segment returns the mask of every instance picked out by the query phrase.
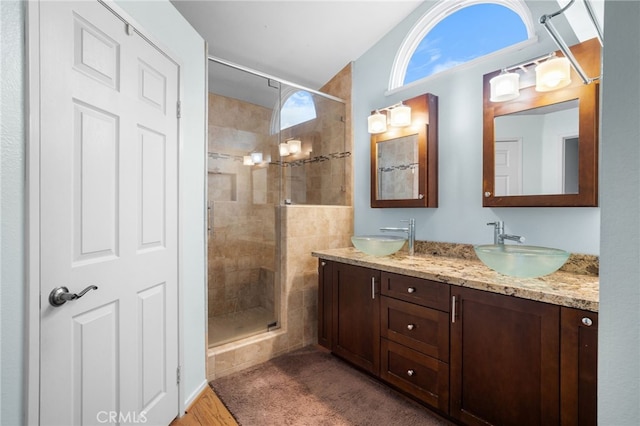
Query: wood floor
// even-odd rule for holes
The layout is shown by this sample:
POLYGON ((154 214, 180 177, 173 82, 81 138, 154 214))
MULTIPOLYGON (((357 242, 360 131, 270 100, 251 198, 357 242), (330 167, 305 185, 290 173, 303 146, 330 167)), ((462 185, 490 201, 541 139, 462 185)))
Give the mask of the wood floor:
POLYGON ((169 426, 238 426, 236 421, 210 387, 208 385, 204 391, 203 391, 189 408, 184 416, 173 421, 169 426))

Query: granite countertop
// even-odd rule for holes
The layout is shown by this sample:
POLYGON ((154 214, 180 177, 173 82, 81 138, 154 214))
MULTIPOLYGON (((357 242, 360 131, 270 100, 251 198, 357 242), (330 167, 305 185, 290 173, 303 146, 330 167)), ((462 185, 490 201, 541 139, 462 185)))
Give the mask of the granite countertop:
POLYGON ((492 270, 476 259, 469 259, 421 254, 410 256, 405 252, 401 251, 389 256, 376 257, 368 255, 353 248, 354 247, 313 251, 312 255, 318 258, 400 274, 437 281, 454 285, 488 291, 557 305, 597 312, 599 301, 599 277, 560 271, 538 278, 521 278, 505 276, 492 270))

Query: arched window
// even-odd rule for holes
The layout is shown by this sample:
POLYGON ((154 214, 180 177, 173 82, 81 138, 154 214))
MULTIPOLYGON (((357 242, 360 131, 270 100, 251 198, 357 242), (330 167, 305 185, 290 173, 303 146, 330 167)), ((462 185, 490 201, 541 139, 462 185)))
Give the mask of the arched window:
POLYGON ((471 61, 502 49, 535 37, 534 24, 530 12, 523 0, 441 0, 422 17, 406 37, 397 54, 392 71, 389 88, 394 89, 471 61))
POLYGON ((287 97, 282 106, 280 116, 281 118, 279 131, 296 125, 316 118, 316 113, 315 104, 312 96, 309 92, 302 90, 295 90, 289 94, 283 93, 283 98, 287 97))

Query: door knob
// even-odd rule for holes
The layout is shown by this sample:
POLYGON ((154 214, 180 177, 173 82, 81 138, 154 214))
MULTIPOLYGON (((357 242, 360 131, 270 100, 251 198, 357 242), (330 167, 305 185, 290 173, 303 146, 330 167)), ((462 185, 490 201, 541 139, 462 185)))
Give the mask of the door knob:
POLYGON ((82 291, 78 294, 73 293, 69 293, 68 288, 63 286, 57 287, 52 290, 49 296, 49 302, 53 307, 58 307, 64 304, 68 301, 78 299, 91 290, 97 290, 98 286, 92 285, 87 287, 82 291))

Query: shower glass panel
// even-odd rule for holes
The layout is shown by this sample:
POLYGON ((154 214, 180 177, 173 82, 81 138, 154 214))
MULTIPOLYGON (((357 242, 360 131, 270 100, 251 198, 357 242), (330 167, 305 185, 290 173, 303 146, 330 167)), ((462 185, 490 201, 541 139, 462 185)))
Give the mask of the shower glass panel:
POLYGON ((346 146, 345 102, 340 99, 216 59, 209 59, 208 127, 208 251, 208 272, 209 346, 214 347, 280 327, 280 305, 281 291, 278 253, 280 206, 288 204, 323 205, 349 205, 351 197, 349 181, 351 172, 350 153, 346 146))
POLYGON ((283 200, 285 204, 330 205, 349 205, 351 196, 348 175, 350 171, 350 153, 346 147, 345 122, 345 101, 322 94, 315 93, 283 84, 282 89, 281 130, 281 144, 284 144, 281 159, 283 178, 283 200), (290 141, 299 141, 300 149, 296 148, 299 143, 290 141))
POLYGON ((280 82, 215 61, 209 60, 208 127, 208 196, 209 218, 208 249, 208 272, 209 346, 213 347, 279 327, 279 284, 277 278, 278 261, 276 257, 276 208, 280 204, 281 192, 280 185, 282 167, 279 163, 278 146, 280 134, 273 131, 273 121, 279 123, 279 110, 281 95, 280 82))

